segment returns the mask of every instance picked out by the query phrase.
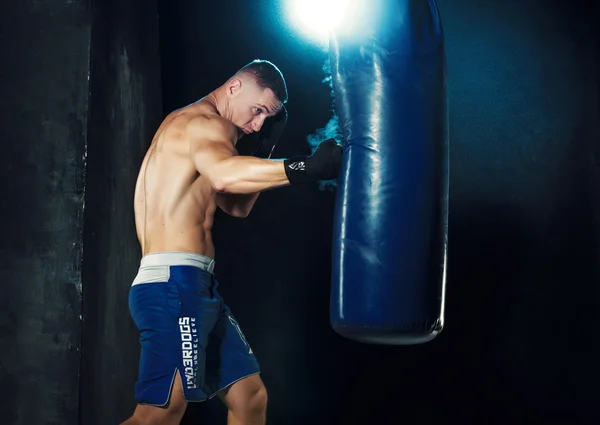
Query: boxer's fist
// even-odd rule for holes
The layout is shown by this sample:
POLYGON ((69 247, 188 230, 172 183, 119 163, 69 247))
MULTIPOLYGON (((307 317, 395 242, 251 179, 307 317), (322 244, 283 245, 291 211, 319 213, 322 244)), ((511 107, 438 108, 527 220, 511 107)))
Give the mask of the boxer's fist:
POLYGON ((328 180, 337 178, 340 172, 343 150, 341 146, 336 143, 334 139, 328 139, 320 144, 314 154, 306 159, 306 170, 308 177, 314 180, 328 180))
POLYGON ((329 180, 337 178, 340 172, 343 150, 341 146, 336 143, 334 139, 329 139, 321 143, 313 155, 291 158, 285 161, 284 160, 285 172, 291 184, 313 182, 321 180, 329 180))

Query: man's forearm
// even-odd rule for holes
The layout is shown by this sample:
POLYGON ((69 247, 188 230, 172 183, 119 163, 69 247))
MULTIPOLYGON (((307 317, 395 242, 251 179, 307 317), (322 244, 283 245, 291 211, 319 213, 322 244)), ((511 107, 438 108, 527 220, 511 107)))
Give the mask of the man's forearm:
POLYGON ((285 172, 283 161, 268 160, 247 156, 236 156, 223 161, 213 167, 209 176, 216 190, 221 193, 230 194, 247 194, 252 195, 262 191, 278 187, 289 185, 289 181, 285 172))

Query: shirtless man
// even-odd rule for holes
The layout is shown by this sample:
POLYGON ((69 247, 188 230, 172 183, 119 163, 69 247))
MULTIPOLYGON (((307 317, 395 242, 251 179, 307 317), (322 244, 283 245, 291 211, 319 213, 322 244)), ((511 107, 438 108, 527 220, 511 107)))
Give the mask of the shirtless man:
MULTIPOLYGON (((130 290, 129 305, 132 318, 140 331, 141 353, 138 379, 135 389, 136 406, 133 416, 122 424, 179 424, 188 402, 199 402, 218 396, 228 407, 228 425, 263 425, 266 421, 267 392, 261 379, 259 365, 235 318, 217 291, 218 284, 213 274, 215 250, 211 234, 214 213, 217 207, 236 217, 247 217, 261 191, 289 185, 337 178, 343 149, 332 140, 324 141, 312 156, 280 160, 238 155, 234 146, 243 135, 260 131, 265 121, 285 124, 287 93, 285 81, 279 70, 270 62, 257 60, 243 67, 223 85, 197 102, 168 115, 159 128, 142 164, 135 191, 135 222, 142 253, 141 265, 130 290)), ((265 156, 269 157, 278 135, 261 141, 265 156)))

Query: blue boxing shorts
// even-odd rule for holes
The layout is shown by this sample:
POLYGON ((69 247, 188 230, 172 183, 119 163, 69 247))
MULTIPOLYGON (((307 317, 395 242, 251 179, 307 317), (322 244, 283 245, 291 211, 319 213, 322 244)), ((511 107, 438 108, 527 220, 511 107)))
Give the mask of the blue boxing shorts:
POLYGON ((176 372, 180 376, 186 401, 199 402, 212 398, 220 391, 243 378, 260 373, 259 365, 246 339, 234 317, 217 291, 218 282, 214 276, 214 260, 198 254, 173 252, 151 254, 144 256, 129 293, 129 305, 131 316, 140 333, 141 352, 138 378, 135 388, 135 399, 140 404, 164 406, 168 403, 176 372))

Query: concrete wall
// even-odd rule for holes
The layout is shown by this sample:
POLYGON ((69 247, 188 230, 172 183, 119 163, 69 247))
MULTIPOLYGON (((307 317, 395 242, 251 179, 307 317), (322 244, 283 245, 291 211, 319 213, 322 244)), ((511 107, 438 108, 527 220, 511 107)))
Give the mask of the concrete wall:
POLYGON ((80 321, 82 292, 82 270, 85 163, 87 136, 91 14, 87 1, 13 1, 0 2, 0 146, 2 193, 0 205, 0 281, 2 286, 0 300, 0 421, 6 425, 53 424, 75 425, 78 417, 80 321))
POLYGON ((139 260, 132 213, 132 195, 139 163, 162 115, 160 75, 157 4, 143 0, 97 2, 92 6, 87 1, 10 1, 0 4, 0 112, 0 148, 2 185, 0 256, 0 279, 3 287, 0 299, 0 415, 2 424, 59 424, 63 425, 119 423, 134 410, 133 384, 137 375, 138 342, 127 308, 127 292, 139 260))
POLYGON ((137 377, 139 348, 138 335, 128 312, 128 291, 138 267, 141 254, 135 233, 133 210, 133 194, 137 175, 143 156, 162 117, 157 4, 151 1, 135 0, 122 1, 112 0, 95 3, 93 13, 91 94, 85 230, 83 312, 84 310, 82 371, 81 378, 81 423, 85 425, 119 423, 128 417, 135 407, 134 384, 137 377))

